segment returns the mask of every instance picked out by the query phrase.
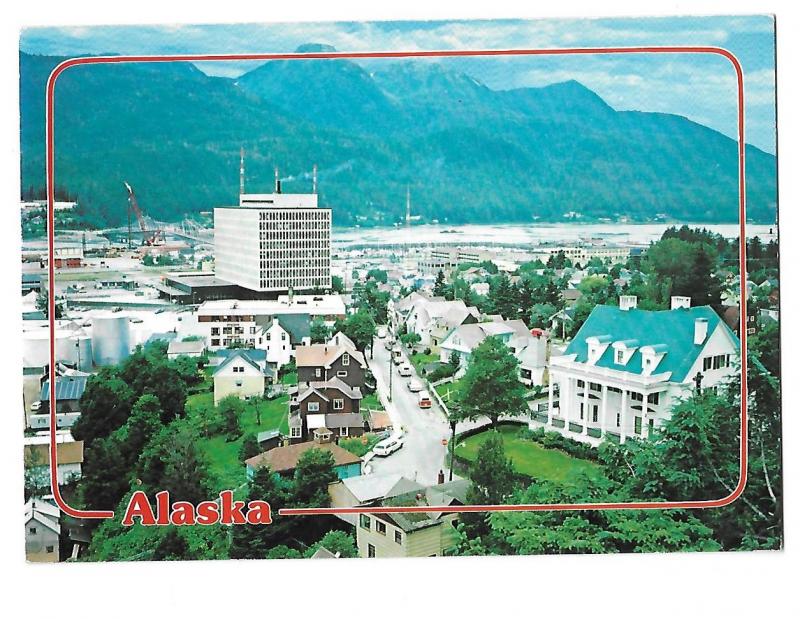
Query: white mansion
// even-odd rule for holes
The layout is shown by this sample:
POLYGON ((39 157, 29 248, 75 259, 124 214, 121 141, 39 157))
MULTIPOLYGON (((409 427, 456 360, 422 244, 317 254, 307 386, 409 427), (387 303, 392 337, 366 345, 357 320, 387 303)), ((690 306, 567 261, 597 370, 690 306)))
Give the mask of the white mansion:
POLYGON ((547 427, 580 440, 595 443, 608 434, 622 442, 633 436, 646 438, 651 430, 668 417, 672 406, 678 398, 690 396, 695 388, 713 388, 736 372, 735 361, 739 353, 739 340, 710 306, 690 307, 690 298, 673 296, 671 310, 649 311, 638 309, 636 297, 622 296, 618 307, 597 305, 562 355, 551 357, 547 416, 538 415, 539 422, 531 422, 532 427, 545 423, 547 427))

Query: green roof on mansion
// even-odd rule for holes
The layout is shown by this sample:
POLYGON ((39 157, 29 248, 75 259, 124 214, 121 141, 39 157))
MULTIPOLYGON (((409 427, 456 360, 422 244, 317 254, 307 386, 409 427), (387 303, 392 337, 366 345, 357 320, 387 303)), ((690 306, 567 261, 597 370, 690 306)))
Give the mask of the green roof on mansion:
POLYGON ((741 347, 737 337, 711 307, 703 306, 656 311, 651 311, 633 308, 625 310, 609 305, 597 305, 565 351, 564 355, 576 355, 575 361, 587 364, 589 349, 586 338, 595 337, 602 343, 609 344, 593 366, 639 374, 643 373, 642 347, 653 347, 656 354, 666 353, 655 369, 654 374, 671 373, 672 380, 681 381, 685 378, 710 337, 720 324, 732 339, 737 350, 741 347), (613 342, 624 342, 628 348, 636 349, 625 365, 615 364, 613 342), (702 344, 694 344, 695 321, 704 318, 708 324, 707 335, 702 344))

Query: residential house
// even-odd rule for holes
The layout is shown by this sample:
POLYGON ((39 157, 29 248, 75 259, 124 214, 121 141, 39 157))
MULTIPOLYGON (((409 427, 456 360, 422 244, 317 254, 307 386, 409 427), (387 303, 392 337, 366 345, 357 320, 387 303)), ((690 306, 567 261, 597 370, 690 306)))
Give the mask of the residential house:
POLYGON ((327 429, 335 438, 344 437, 359 436, 364 433, 364 421, 360 408, 362 395, 360 387, 351 387, 340 378, 334 377, 324 381, 314 381, 299 387, 297 396, 290 401, 289 427, 290 442, 294 443, 307 441, 315 430, 327 429))
MULTIPOLYGON (((420 557, 441 556, 456 543, 457 537, 455 528, 458 521, 458 513, 448 513, 434 510, 429 512, 376 513, 360 514, 356 529, 357 545, 360 558, 390 557, 420 557)), ((462 479, 408 492, 376 502, 378 506, 405 507, 448 507, 466 504, 466 494, 471 482, 462 479)))
MULTIPOLYGON (((82 466, 84 459, 84 441, 75 441, 71 434, 68 430, 58 430, 55 437, 57 453, 57 480, 60 485, 66 485, 80 478, 82 474, 82 466)), ((33 436, 24 436, 24 458, 25 468, 39 487, 49 487, 50 483, 50 431, 40 432, 33 436)))
POLYGON ((60 562, 60 540, 61 536, 60 511, 56 506, 39 498, 31 498, 25 505, 25 545, 26 559, 31 562, 60 562))
POLYGON ((538 415, 532 426, 543 424, 571 437, 591 443, 608 435, 622 443, 629 437, 647 438, 651 431, 669 418, 672 406, 678 399, 692 394, 697 388, 714 389, 734 374, 740 342, 720 317, 708 306, 690 307, 688 297, 673 297, 671 310, 649 311, 637 309, 636 297, 621 296, 620 307, 597 305, 562 355, 551 357, 547 416, 538 415))
POLYGON ((228 396, 234 395, 241 399, 261 396, 265 393, 266 379, 265 370, 251 357, 250 351, 243 349, 238 349, 229 354, 217 367, 213 374, 214 386, 214 401, 215 405, 228 396))
POLYGON ((412 304, 405 318, 405 327, 409 333, 417 333, 420 337, 420 345, 427 347, 439 346, 449 330, 458 325, 476 323, 480 316, 480 312, 475 307, 469 307, 460 299, 452 301, 440 300, 434 300, 423 297, 412 304))
POLYGON ((351 387, 363 388, 367 364, 362 353, 346 345, 342 346, 335 346, 327 344, 317 344, 297 347, 295 355, 299 384, 308 384, 312 382, 325 382, 333 378, 337 378, 351 387))
POLYGON ((283 366, 290 362, 293 352, 290 334, 281 322, 277 317, 269 317, 265 323, 255 328, 260 328, 256 348, 265 351, 267 363, 277 371, 283 366))
MULTIPOLYGON (((56 419, 57 429, 68 428, 72 426, 80 416, 80 400, 86 388, 89 375, 82 373, 69 374, 71 375, 56 376, 56 419)), ((39 398, 41 405, 38 413, 29 415, 29 427, 36 429, 49 428, 50 424, 49 412, 50 408, 50 382, 47 378, 43 383, 40 391, 39 398)))
MULTIPOLYGON (((329 493, 331 497, 331 507, 348 508, 375 505, 377 502, 411 492, 424 490, 424 486, 397 473, 380 474, 375 473, 367 475, 347 478, 338 483, 329 485, 329 493)), ((339 518, 356 527, 358 520, 358 514, 336 514, 339 518)))
POLYGON ((312 441, 277 447, 246 460, 245 462, 248 480, 252 478, 256 470, 268 466, 273 473, 282 476, 291 476, 301 457, 311 449, 318 449, 331 452, 334 462, 334 470, 340 480, 361 475, 361 459, 348 451, 322 437, 312 441))
POLYGON ((472 353, 486 338, 491 336, 496 337, 504 343, 515 353, 524 348, 531 342, 532 337, 523 320, 508 320, 484 322, 473 324, 464 324, 450 331, 440 346, 440 361, 446 363, 454 352, 458 355, 462 367, 468 367, 472 353))
POLYGON ((206 346, 204 339, 199 339, 195 340, 187 340, 181 341, 173 340, 169 342, 167 349, 167 355, 168 359, 173 360, 180 356, 186 356, 196 358, 201 357, 205 351, 206 346))

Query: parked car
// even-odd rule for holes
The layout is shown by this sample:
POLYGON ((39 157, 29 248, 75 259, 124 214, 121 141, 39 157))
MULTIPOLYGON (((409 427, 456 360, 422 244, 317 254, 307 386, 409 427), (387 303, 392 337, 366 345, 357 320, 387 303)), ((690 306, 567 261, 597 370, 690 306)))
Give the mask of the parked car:
POLYGON ((430 393, 424 390, 419 392, 418 399, 418 403, 419 407, 424 409, 427 408, 431 408, 432 404, 430 393))
POLYGON ((412 379, 408 381, 407 385, 410 392, 415 393, 422 391, 424 387, 423 383, 418 379, 412 379))
POLYGON ((387 332, 388 334, 386 327, 382 326, 379 326, 377 330, 377 337, 380 339, 387 337, 387 332))
POLYGON ((402 439, 396 438, 389 438, 380 442, 373 447, 373 451, 376 456, 385 457, 399 450, 403 445, 402 439))
POLYGON ((42 402, 37 400, 38 401, 33 402, 30 407, 30 412, 34 414, 40 413, 42 402))
POLYGON ((392 360, 395 365, 400 365, 403 360, 402 350, 397 347, 392 350, 392 360))
POLYGON ((411 366, 409 364, 405 363, 399 367, 399 375, 403 377, 407 377, 411 376, 412 372, 411 366))
POLYGON ((394 339, 390 338, 387 338, 384 342, 384 347, 387 351, 391 351, 395 346, 396 343, 394 339))

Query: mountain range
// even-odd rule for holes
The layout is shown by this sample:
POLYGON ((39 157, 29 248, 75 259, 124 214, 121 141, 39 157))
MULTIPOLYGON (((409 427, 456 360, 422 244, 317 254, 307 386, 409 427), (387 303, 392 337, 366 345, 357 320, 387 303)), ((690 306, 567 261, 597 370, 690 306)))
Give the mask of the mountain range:
MULTIPOLYGON (((468 75, 448 69, 444 63, 418 60, 365 65, 339 60, 270 61, 235 79, 209 76, 190 63, 130 64, 80 66, 64 71, 56 86, 56 183, 78 197, 82 218, 93 226, 117 225, 127 220, 125 180, 134 187, 140 207, 155 219, 171 221, 237 202, 240 147, 246 150, 246 191, 271 192, 275 167, 279 167, 284 192, 309 192, 311 165, 318 165, 320 203, 333 208, 334 225, 389 225, 405 217, 406 188, 410 188, 413 213, 425 221, 466 223, 561 221, 571 213, 581 213, 583 220, 622 217, 641 222, 661 218, 699 222, 730 222, 738 220, 736 141, 679 115, 615 110, 582 84, 570 81, 539 88, 493 90, 468 75)), ((44 91, 48 74, 61 58, 20 53, 22 188, 34 193, 44 187, 44 91)), ((776 205, 776 158, 748 144, 746 151, 748 218, 774 222, 776 205)), ((300 52, 328 48, 310 44, 300 52)))

